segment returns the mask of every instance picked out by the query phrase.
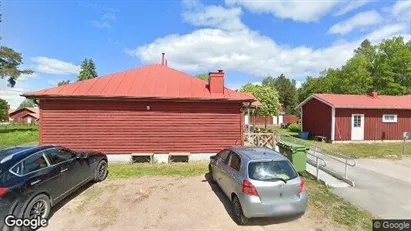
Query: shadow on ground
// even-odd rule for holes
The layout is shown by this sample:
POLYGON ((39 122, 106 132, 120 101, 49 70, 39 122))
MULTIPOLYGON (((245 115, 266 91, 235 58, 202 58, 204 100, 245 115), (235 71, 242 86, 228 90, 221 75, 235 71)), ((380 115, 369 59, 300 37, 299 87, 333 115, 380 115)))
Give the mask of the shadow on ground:
POLYGON ((78 189, 66 197, 64 199, 54 206, 53 207, 51 211, 48 219, 51 219, 55 213, 63 207, 72 200, 91 187, 94 183, 95 182, 89 182, 78 189))
MULTIPOLYGON (((270 218, 254 218, 250 219, 247 225, 248 226, 264 226, 283 223, 290 222, 295 220, 301 217, 301 214, 296 216, 272 217, 270 218)), ((234 221, 234 216, 232 210, 232 204, 228 197, 227 197, 217 184, 215 184, 211 183, 209 173, 205 173, 205 180, 202 182, 208 182, 208 183, 213 191, 219 199, 222 204, 232 220, 234 221)))

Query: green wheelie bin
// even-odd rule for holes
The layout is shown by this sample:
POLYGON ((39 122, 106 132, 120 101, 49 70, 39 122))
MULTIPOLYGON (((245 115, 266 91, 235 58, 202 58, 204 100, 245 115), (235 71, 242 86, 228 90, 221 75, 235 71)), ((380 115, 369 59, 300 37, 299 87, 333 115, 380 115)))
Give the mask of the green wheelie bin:
POLYGON ((278 145, 280 153, 287 157, 292 163, 298 172, 302 172, 306 171, 307 151, 308 153, 309 148, 307 146, 299 144, 290 143, 290 142, 281 141, 276 145, 278 145))

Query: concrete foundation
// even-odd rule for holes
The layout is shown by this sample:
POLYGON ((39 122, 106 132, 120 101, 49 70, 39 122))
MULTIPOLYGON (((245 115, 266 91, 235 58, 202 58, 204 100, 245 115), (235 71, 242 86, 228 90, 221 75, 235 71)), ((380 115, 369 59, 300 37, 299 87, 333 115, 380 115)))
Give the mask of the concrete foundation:
POLYGON ((153 154, 153 163, 168 163, 169 161, 169 154, 153 154))
POLYGON ((131 154, 109 154, 108 156, 107 154, 108 161, 111 162, 131 162, 132 158, 131 154))
POLYGON ((210 156, 217 154, 215 153, 198 153, 194 154, 190 154, 189 157, 189 162, 202 161, 208 161, 210 160, 210 156))
POLYGON ((215 153, 197 153, 193 154, 187 153, 175 153, 165 154, 167 153, 162 154, 142 153, 136 154, 108 154, 107 156, 109 162, 130 162, 141 163, 145 162, 160 163, 183 162, 187 162, 184 160, 188 159, 188 162, 205 161, 210 160, 210 156, 217 154, 215 153), (181 161, 175 161, 179 159, 181 161))

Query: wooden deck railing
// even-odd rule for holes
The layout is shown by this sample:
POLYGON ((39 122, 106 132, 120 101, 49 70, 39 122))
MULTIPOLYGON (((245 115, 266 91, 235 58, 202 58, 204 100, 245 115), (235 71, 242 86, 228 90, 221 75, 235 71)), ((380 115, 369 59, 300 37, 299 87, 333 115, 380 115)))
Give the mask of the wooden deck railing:
POLYGON ((245 141, 248 145, 250 145, 266 147, 272 148, 276 146, 277 142, 280 140, 280 135, 277 133, 244 133, 245 141))

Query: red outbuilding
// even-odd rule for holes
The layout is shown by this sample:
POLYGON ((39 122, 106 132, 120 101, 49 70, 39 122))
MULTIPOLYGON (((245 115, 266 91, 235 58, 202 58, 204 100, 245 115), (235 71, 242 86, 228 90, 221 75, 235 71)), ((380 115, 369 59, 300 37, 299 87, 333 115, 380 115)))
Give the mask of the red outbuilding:
POLYGON ((182 152, 199 153, 213 153, 229 146, 243 144, 243 128, 244 124, 242 110, 243 105, 254 102, 255 98, 249 95, 231 90, 224 87, 224 71, 209 72, 209 81, 204 81, 169 67, 165 64, 154 64, 138 68, 44 90, 24 94, 25 97, 39 100, 40 108, 40 144, 57 144, 76 149, 94 149, 110 154, 155 153, 182 152))
POLYGON ((314 94, 306 99, 298 106, 301 110, 302 130, 308 132, 310 136, 321 136, 325 137, 332 142, 355 141, 382 141, 387 140, 398 141, 403 139, 403 132, 411 132, 411 95, 397 96, 378 95, 376 91, 368 95, 319 94, 314 94))
POLYGON ((34 124, 35 124, 38 122, 39 118, 39 108, 35 107, 26 107, 11 111, 10 110, 9 115, 10 121, 14 123, 34 124))

